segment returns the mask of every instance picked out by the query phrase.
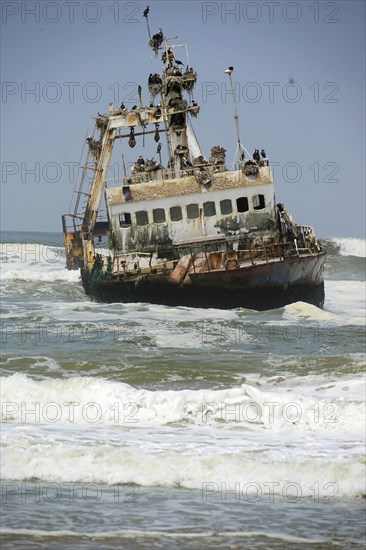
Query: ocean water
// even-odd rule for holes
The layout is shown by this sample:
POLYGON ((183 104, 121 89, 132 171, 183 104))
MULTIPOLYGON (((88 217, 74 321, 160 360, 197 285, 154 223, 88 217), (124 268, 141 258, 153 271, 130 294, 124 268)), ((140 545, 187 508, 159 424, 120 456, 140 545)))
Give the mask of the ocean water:
POLYGON ((84 296, 78 273, 66 271, 61 234, 3 233, 0 254, 2 272, 1 479, 1 548, 179 548, 364 548, 365 536, 365 241, 358 239, 327 239, 322 242, 328 253, 326 268, 326 300, 324 310, 301 302, 271 311, 197 309, 146 304, 98 304, 84 296))

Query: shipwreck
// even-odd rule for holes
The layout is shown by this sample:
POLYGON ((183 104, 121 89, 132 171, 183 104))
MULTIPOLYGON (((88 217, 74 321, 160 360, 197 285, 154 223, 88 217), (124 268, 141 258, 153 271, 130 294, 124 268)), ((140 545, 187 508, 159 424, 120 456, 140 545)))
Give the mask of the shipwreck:
POLYGON ((175 42, 176 38, 167 38, 161 30, 150 38, 149 45, 163 65, 162 72, 148 75, 147 82, 149 97, 148 106, 144 106, 142 88, 138 86, 138 103, 129 109, 122 103, 118 108, 110 103, 108 113, 96 116, 93 133, 86 140, 86 155, 72 213, 62 216, 67 269, 79 269, 86 294, 101 302, 146 302, 178 306, 230 308, 244 307, 259 310, 275 308, 300 300, 322 307, 324 300, 323 270, 325 258, 312 227, 297 224, 281 202, 276 204, 270 161, 263 149, 250 154, 241 142, 239 124, 232 82, 233 66, 226 69, 233 95, 236 136, 236 152, 233 164, 228 166, 225 148, 221 145, 212 146, 210 156, 206 157, 200 146, 193 129, 192 118, 197 118, 200 108, 193 96, 198 75, 190 65, 186 45, 175 42), (110 187, 108 177, 113 150, 118 143, 123 169, 122 179, 110 187), (133 150, 138 143, 142 146, 129 171, 125 161, 126 150, 133 150), (143 155, 145 140, 151 140, 156 148, 156 158, 145 159, 143 155), (183 64, 176 56, 180 49, 187 54, 187 62, 183 64), (105 240, 107 251, 97 252, 97 242, 105 240))

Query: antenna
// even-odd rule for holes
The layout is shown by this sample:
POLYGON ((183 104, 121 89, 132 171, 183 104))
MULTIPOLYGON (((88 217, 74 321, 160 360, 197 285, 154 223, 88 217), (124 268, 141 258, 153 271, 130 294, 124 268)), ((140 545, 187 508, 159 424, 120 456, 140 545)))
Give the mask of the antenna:
POLYGON ((245 149, 241 143, 240 138, 239 119, 236 106, 236 102, 233 85, 232 78, 232 73, 234 72, 234 68, 231 66, 223 72, 229 75, 230 83, 230 87, 233 99, 234 109, 234 118, 236 127, 237 139, 237 146, 234 159, 234 164, 239 150, 240 152, 245 149))

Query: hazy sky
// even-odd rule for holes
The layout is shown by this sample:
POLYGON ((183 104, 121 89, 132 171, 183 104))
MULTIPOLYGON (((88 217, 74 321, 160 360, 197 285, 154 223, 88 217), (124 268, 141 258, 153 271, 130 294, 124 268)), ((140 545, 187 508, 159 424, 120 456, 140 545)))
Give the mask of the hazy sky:
MULTIPOLYGON (((227 149, 229 163, 234 158, 236 140, 232 105, 225 68, 233 64, 242 142, 249 151, 264 147, 274 166, 276 200, 285 204, 299 223, 313 225, 320 237, 363 237, 365 229, 365 5, 365 1, 246 1, 242 2, 150 1, 149 23, 154 34, 160 26, 168 37, 178 35, 189 47, 190 63, 200 75, 194 97, 202 107, 194 130, 207 157, 213 145, 222 145, 227 149)), ((1 110, 2 230, 61 231, 61 215, 68 212, 78 173, 77 168, 90 121, 98 112, 107 112, 108 101, 123 102, 130 108, 137 102, 136 91, 138 83, 142 85, 145 105, 150 102, 146 84, 149 73, 161 71, 161 63, 149 50, 146 23, 142 13, 148 2, 109 1, 5 1, 1 3, 2 14, 1 63, 2 94, 1 110)), ((148 146, 145 156, 153 156, 148 146)))

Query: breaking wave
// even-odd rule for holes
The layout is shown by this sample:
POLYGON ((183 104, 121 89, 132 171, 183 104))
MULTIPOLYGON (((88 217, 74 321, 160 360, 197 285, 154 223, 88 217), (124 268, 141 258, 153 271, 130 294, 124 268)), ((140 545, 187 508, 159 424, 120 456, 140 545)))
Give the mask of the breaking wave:
POLYGON ((13 461, 3 472, 3 479, 36 479, 66 483, 72 481, 77 483, 132 484, 148 487, 163 487, 170 488, 179 487, 203 491, 205 496, 212 498, 224 485, 225 489, 258 496, 268 495, 271 488, 275 494, 283 494, 285 488, 288 496, 292 492, 298 497, 314 497, 314 487, 318 487, 318 495, 325 500, 332 497, 357 496, 364 494, 362 453, 357 457, 350 456, 346 459, 321 457, 316 461, 310 456, 280 456, 272 457, 270 453, 202 454, 195 447, 184 453, 172 450, 161 453, 148 451, 142 448, 130 450, 117 445, 95 444, 87 446, 75 445, 51 441, 42 450, 43 445, 36 446, 29 438, 23 437, 9 457, 13 461), (275 459, 276 469, 273 465, 275 459))
POLYGON ((329 397, 318 392, 317 399, 284 387, 279 391, 261 389, 245 384, 232 388, 217 390, 212 389, 190 390, 155 390, 137 389, 125 383, 110 381, 101 378, 79 377, 64 379, 49 379, 38 381, 22 374, 15 374, 1 379, 2 422, 11 422, 49 424, 99 425, 122 426, 133 428, 174 425, 181 426, 211 426, 218 427, 233 426, 249 431, 267 430, 272 431, 346 431, 363 434, 365 430, 365 407, 361 397, 365 387, 364 381, 356 380, 360 393, 360 401, 348 398, 347 393, 340 392, 338 400, 332 399, 331 407, 329 397))
POLYGON ((366 240, 357 238, 333 238, 321 240, 324 247, 328 254, 338 255, 345 256, 352 256, 364 258, 366 257, 366 240))
POLYGON ((0 252, 1 278, 4 281, 10 281, 51 282, 58 281, 77 282, 80 276, 78 271, 68 271, 65 266, 65 256, 63 248, 59 246, 35 243, 0 243, 0 252))

